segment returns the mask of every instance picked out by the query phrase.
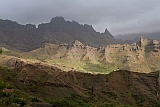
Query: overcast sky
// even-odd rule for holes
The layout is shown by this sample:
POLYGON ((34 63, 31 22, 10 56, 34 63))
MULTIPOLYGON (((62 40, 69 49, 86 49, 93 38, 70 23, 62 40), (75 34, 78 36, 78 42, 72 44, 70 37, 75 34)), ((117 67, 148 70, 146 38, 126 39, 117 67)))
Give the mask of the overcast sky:
POLYGON ((132 33, 147 32, 151 32, 160 31, 160 0, 0 0, 0 19, 7 19, 15 21, 21 24, 27 24, 29 23, 38 25, 39 24, 45 22, 50 22, 51 18, 58 16, 62 16, 63 17, 67 20, 71 21, 73 20, 78 22, 81 24, 88 24, 93 26, 95 30, 99 32, 103 32, 107 28, 113 35, 124 34, 132 33))

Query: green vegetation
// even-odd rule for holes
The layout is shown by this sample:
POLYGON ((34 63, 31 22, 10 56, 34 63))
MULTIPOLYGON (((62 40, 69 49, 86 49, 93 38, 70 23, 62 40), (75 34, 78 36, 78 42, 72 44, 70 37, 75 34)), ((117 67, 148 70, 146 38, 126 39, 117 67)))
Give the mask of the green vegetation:
POLYGON ((94 72, 101 73, 109 74, 111 72, 116 69, 117 68, 115 68, 112 66, 108 64, 108 65, 101 64, 97 64, 87 63, 84 68, 86 71, 94 72))
POLYGON ((0 46, 0 54, 2 54, 2 48, 0 46))
POLYGON ((64 99, 65 100, 58 100, 50 102, 51 103, 53 107, 134 107, 136 106, 126 105, 117 105, 110 103, 106 103, 102 105, 97 106, 90 103, 88 103, 88 104, 80 100, 78 101, 72 101, 64 99))
POLYGON ((135 107, 137 106, 127 105, 117 105, 110 103, 106 103, 104 104, 96 107, 135 107))
POLYGON ((103 105, 97 106, 100 107, 115 107, 115 105, 110 103, 106 103, 103 105))
POLYGON ((50 102, 51 103, 53 107, 92 107, 94 106, 90 103, 87 103, 81 100, 75 100, 77 99, 73 100, 64 99, 62 100, 58 100, 50 102))
POLYGON ((1 80, 0 81, 0 97, 1 97, 0 101, 0 105, 1 107, 5 107, 10 105, 11 106, 23 106, 27 104, 27 102, 26 98, 23 97, 22 94, 23 96, 22 92, 14 89, 12 89, 10 85, 6 83, 1 80))
POLYGON ((29 101, 28 96, 29 95, 27 95, 20 90, 17 89, 13 86, 9 84, 9 80, 10 81, 13 79, 12 72, 10 72, 10 70, 8 68, 4 67, 0 67, 0 107, 6 107, 15 106, 13 107, 23 106, 27 105, 29 101))
POLYGON ((10 87, 9 84, 5 83, 1 80, 0 81, 0 90, 3 90, 5 88, 9 88, 10 87))

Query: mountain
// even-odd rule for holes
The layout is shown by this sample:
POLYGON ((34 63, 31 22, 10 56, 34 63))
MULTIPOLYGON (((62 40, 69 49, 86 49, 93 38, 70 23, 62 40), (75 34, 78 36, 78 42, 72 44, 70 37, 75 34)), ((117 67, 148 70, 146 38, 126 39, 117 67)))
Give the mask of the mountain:
POLYGON ((143 37, 140 37, 140 41, 132 44, 116 44, 108 45, 104 47, 97 48, 86 45, 77 40, 73 42, 62 44, 50 44, 48 43, 41 47, 37 49, 33 50, 29 52, 16 52, 2 48, 2 54, 0 57, 0 65, 8 66, 8 63, 10 66, 10 61, 12 61, 12 59, 19 59, 23 61, 24 62, 39 63, 43 63, 43 64, 52 66, 53 65, 65 71, 74 70, 82 72, 88 72, 96 74, 98 73, 107 74, 113 71, 115 71, 121 69, 138 72, 143 72, 147 73, 157 71, 160 69, 159 63, 160 57, 160 42, 156 40, 149 40, 143 37))
POLYGON ((116 44, 108 45, 104 47, 97 48, 86 45, 77 40, 73 42, 62 44, 50 44, 48 43, 41 47, 37 49, 33 50, 29 52, 15 52, 2 47, 2 52, 0 55, 0 95, 1 97, 0 102, 0 106, 4 107, 17 106, 49 107, 55 107, 59 106, 66 107, 124 107, 160 107, 159 91, 160 93, 160 73, 159 69, 160 61, 160 45, 159 41, 155 40, 149 40, 143 37, 140 37, 140 41, 136 43, 132 44, 116 44))
POLYGON ((139 72, 143 72, 147 73, 157 71, 160 69, 159 64, 160 64, 159 59, 160 61, 160 45, 159 41, 153 40, 149 40, 143 37, 141 37, 139 41, 139 42, 131 44, 116 44, 108 45, 104 47, 97 48, 82 44, 81 42, 77 40, 73 42, 58 45, 56 44, 48 44, 48 43, 41 47, 32 51, 23 53, 18 55, 18 53, 11 52, 7 52, 9 56, 10 55, 15 54, 13 55, 25 59, 34 59, 49 65, 53 65, 65 71, 74 70, 83 72, 100 73, 108 73, 116 70, 121 69, 139 72))
POLYGON ((118 41, 114 39, 110 32, 106 29, 104 33, 98 33, 90 25, 82 25, 74 21, 66 21, 61 17, 55 17, 48 23, 40 24, 37 29, 34 25, 29 24, 25 25, 21 25, 16 22, 5 20, 0 20, 0 47, 0 72, 0 106, 5 107, 15 106, 50 107, 117 107, 160 107, 160 101, 159 96, 160 88, 160 42, 156 40, 152 40, 140 37, 139 41, 131 44, 116 44, 118 41))
POLYGON ((133 43, 138 41, 140 36, 142 36, 148 39, 156 40, 160 41, 160 32, 153 32, 151 33, 142 33, 128 34, 123 35, 113 36, 117 39, 119 39, 123 40, 123 43, 133 43))
POLYGON ((110 33, 107 29, 106 29, 104 33, 100 33, 95 31, 92 26, 86 24, 82 25, 77 22, 73 21, 72 22, 64 20, 64 18, 62 17, 55 17, 48 23, 43 23, 38 25, 38 27, 37 29, 35 25, 28 24, 26 25, 21 25, 16 22, 15 22, 8 20, 0 20, 0 45, 4 47, 9 48, 13 50, 26 51, 30 51, 36 49, 40 47, 46 43, 59 44, 71 42, 78 40, 82 42, 83 44, 92 46, 97 47, 105 46, 108 44, 113 44, 118 42, 110 33))

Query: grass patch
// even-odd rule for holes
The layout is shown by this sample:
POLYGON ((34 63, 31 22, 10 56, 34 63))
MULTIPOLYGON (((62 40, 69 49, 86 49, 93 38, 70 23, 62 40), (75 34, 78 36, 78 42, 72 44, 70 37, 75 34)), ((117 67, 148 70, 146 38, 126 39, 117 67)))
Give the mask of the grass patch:
POLYGON ((101 64, 97 64, 87 63, 84 69, 87 71, 99 73, 106 73, 107 74, 113 71, 115 69, 113 67, 102 65, 104 64, 99 65, 101 64))

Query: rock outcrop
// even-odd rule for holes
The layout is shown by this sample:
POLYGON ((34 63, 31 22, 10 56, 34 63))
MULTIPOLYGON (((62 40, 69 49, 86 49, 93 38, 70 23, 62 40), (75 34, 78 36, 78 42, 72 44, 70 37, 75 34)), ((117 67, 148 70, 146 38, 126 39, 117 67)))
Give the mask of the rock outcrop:
POLYGON ((145 49, 146 52, 155 51, 153 52, 158 52, 159 51, 160 45, 159 41, 155 40, 147 40, 146 38, 140 37, 140 47, 144 49, 145 49))
POLYGON ((77 67, 82 66, 82 67, 88 64, 93 64, 94 66, 101 65, 99 66, 104 65, 106 70, 108 68, 112 70, 120 69, 124 69, 141 72, 149 72, 160 69, 160 67, 158 66, 160 58, 159 48, 160 48, 159 42, 155 40, 148 40, 142 37, 141 37, 139 42, 131 44, 117 44, 107 45, 106 47, 102 47, 98 48, 88 46, 83 44, 79 41, 77 40, 73 42, 59 45, 55 45, 51 44, 44 47, 45 48, 40 48, 29 53, 32 56, 38 59, 41 59, 47 56, 48 57, 42 60, 44 60, 50 62, 56 61, 67 67, 68 65, 72 68, 74 68, 74 65, 79 66, 77 67))
MULTIPOLYGON (((38 61, 49 65, 49 66, 54 65, 66 71, 71 70, 75 70, 87 72, 95 72, 99 73, 103 71, 103 73, 114 71, 118 69, 123 69, 140 72, 151 72, 156 71, 160 69, 159 63, 160 57, 160 46, 159 41, 153 40, 148 40, 142 37, 141 37, 139 42, 131 44, 116 44, 108 45, 104 47, 97 48, 86 45, 85 45, 81 42, 77 40, 73 42, 57 45, 58 44, 53 44, 47 43, 43 46, 42 47, 27 53, 23 53, 23 55, 19 54, 19 59, 24 58, 24 62, 26 58, 27 60, 26 55, 29 59, 33 59, 38 61)), ((12 60, 8 62, 7 66, 12 67, 20 67, 24 65, 24 63, 22 62, 16 62, 16 60, 12 60)), ((10 53, 8 49, 7 53, 9 53, 12 55, 18 55, 17 53, 11 52, 10 53)))
POLYGON ((7 62, 3 64, 5 65, 12 68, 19 68, 24 66, 25 65, 27 64, 25 62, 20 60, 21 59, 12 58, 8 60, 7 61, 7 62))

